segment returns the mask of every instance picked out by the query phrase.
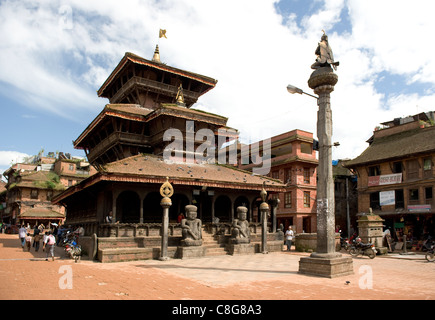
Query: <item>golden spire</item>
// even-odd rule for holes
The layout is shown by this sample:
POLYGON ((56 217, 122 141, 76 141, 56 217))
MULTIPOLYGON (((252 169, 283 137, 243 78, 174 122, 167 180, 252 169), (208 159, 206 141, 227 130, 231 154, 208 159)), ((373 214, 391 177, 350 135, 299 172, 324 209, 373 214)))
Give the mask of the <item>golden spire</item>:
POLYGON ((177 94, 176 99, 176 104, 180 106, 185 106, 184 97, 183 91, 182 84, 180 83, 177 94))
POLYGON ((157 44, 156 47, 153 58, 152 57, 152 61, 156 62, 161 63, 160 59, 159 48, 157 44))

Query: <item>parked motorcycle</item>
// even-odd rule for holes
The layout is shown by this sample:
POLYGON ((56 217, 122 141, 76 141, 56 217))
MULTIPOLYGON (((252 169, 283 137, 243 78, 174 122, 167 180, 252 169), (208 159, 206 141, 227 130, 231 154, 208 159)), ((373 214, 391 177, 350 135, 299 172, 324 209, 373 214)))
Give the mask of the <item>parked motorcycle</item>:
POLYGON ((431 237, 429 237, 426 241, 424 245, 425 250, 426 248, 426 252, 425 256, 426 260, 430 262, 434 262, 435 260, 434 250, 435 248, 435 244, 431 237))
POLYGON ((341 247, 348 251, 355 245, 355 240, 357 237, 357 233, 355 232, 350 238, 350 239, 345 238, 341 237, 340 238, 341 247))
POLYGON ((360 237, 356 237, 355 243, 351 248, 349 252, 352 257, 356 257, 359 255, 367 255, 370 259, 374 259, 376 255, 377 251, 372 243, 363 243, 360 237))
POLYGON ((67 256, 75 260, 75 262, 79 261, 81 256, 82 250, 80 245, 79 245, 73 240, 74 241, 66 242, 65 245, 65 252, 67 256))
POLYGON ((77 235, 74 234, 69 231, 67 231, 64 236, 62 242, 63 247, 64 245, 66 256, 71 258, 75 260, 76 263, 80 259, 82 251, 81 246, 77 244, 77 235))

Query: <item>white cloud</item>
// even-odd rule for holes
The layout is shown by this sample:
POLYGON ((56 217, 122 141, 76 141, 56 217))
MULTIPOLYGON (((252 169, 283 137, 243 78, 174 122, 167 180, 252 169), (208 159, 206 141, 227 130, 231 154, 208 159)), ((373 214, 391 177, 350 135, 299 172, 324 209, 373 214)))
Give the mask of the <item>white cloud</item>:
POLYGON ((26 154, 21 152, 13 151, 0 151, 0 166, 9 166, 13 164, 13 163, 22 162, 24 158, 28 157, 29 155, 26 154))
POLYGON ((12 164, 16 163, 23 162, 24 158, 30 156, 26 154, 21 152, 13 151, 0 151, 0 180, 6 181, 6 180, 3 176, 3 172, 9 168, 12 164))

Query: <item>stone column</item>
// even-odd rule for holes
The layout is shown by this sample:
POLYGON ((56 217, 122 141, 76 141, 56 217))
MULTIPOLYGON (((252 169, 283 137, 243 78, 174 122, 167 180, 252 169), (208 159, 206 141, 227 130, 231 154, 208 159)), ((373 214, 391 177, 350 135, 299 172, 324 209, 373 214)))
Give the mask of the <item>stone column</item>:
POLYGON ((161 249, 160 260, 164 261, 169 259, 167 252, 168 252, 168 235, 169 213, 169 208, 172 204, 170 197, 173 195, 174 191, 172 186, 169 182, 168 176, 165 183, 163 183, 160 189, 160 193, 163 197, 160 203, 163 209, 162 227, 161 232, 161 249))
POLYGON ((332 167, 332 113, 330 101, 330 93, 334 90, 334 86, 338 80, 338 76, 334 73, 330 67, 324 67, 313 72, 308 82, 310 86, 319 97, 318 102, 317 135, 319 142, 319 159, 318 172, 317 195, 317 247, 316 254, 328 258, 332 258, 342 255, 335 252, 335 216, 334 185, 332 167))
POLYGON ((317 239, 316 252, 312 253, 310 257, 301 258, 299 264, 299 272, 302 273, 332 278, 335 277, 353 274, 352 258, 348 257, 344 257, 339 253, 335 251, 335 217, 334 194, 334 184, 332 172, 332 114, 330 100, 330 94, 334 89, 334 85, 338 82, 338 77, 329 66, 317 68, 311 75, 308 81, 308 84, 318 96, 318 107, 317 132, 319 143, 319 158, 317 192, 317 239))
POLYGON ((266 201, 267 193, 263 185, 263 188, 260 194, 263 202, 260 204, 261 222, 262 232, 262 236, 261 249, 263 254, 267 254, 268 253, 267 248, 267 221, 269 210, 269 206, 266 201))
POLYGON ((139 223, 143 223, 143 215, 144 211, 143 204, 144 197, 141 196, 140 199, 140 210, 139 223))

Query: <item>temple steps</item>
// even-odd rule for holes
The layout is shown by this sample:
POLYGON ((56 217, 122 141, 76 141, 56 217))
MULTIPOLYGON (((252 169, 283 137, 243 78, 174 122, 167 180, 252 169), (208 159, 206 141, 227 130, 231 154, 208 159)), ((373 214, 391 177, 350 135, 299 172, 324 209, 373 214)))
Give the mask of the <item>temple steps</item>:
POLYGON ((225 244, 219 242, 218 236, 214 235, 211 234, 204 230, 203 229, 202 236, 203 242, 203 246, 206 247, 206 256, 210 256, 225 255, 229 254, 225 244))
MULTIPOLYGON (((98 239, 98 244, 97 257, 100 262, 118 262, 140 260, 159 259, 161 248, 161 239, 158 235, 157 237, 102 237, 98 239)), ((225 243, 226 243, 225 239, 221 239, 222 236, 213 235, 204 230, 203 231, 202 235, 203 239, 203 244, 202 246, 206 248, 205 252, 205 256, 212 256, 225 255, 229 254, 225 243)), ((177 244, 170 241, 168 248, 168 258, 175 259, 179 258, 177 251, 177 244)))

